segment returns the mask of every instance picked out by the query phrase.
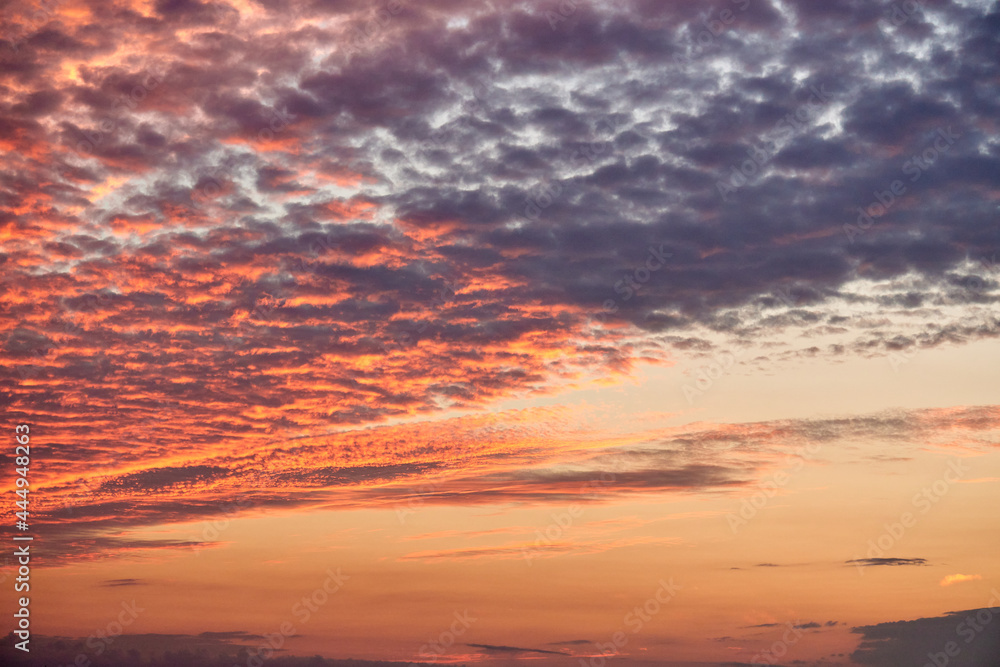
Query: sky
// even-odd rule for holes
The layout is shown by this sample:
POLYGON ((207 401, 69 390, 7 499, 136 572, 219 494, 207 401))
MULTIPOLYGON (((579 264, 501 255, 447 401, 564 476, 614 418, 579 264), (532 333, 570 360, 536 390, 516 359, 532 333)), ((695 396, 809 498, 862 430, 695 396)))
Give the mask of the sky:
POLYGON ((0 617, 0 657, 23 664, 264 666, 448 664, 539 667, 805 665, 836 667, 1000 664, 1000 396, 996 379, 1000 325, 1000 2, 973 0, 537 0, 319 0, 147 1, 50 0, 0 3, 0 393, 5 419, 0 617), (31 654, 14 649, 16 500, 16 426, 30 426, 31 654))

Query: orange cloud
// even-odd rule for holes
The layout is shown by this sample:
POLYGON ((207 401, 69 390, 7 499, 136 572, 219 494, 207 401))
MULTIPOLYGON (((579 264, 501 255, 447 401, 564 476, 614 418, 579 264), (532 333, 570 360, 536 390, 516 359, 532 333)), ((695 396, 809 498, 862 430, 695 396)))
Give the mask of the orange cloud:
POLYGON ((952 574, 945 576, 940 583, 940 586, 944 587, 960 583, 980 580, 982 579, 981 575, 952 574))

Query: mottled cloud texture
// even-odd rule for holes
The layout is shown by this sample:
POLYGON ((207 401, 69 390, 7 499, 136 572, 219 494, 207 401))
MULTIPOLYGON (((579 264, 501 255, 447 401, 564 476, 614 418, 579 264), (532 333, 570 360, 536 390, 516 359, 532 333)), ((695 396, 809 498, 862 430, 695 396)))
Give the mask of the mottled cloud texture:
MULTIPOLYGON (((82 501, 90 521, 189 519, 194 506, 211 512, 252 474, 266 476, 264 503, 327 504, 334 491, 432 473, 461 456, 464 494, 528 498, 578 487, 607 463, 533 473, 555 453, 534 426, 475 424, 399 427, 397 440, 377 440, 360 426, 566 386, 736 340, 772 341, 788 354, 876 354, 996 335, 1000 88, 998 3, 926 0, 910 15, 885 2, 792 0, 532 3, 443 0, 384 2, 112 2, 56 0, 49 4, 8 3, 0 52, 0 188, 2 401, 9 418, 34 423, 56 517, 70 510, 82 477, 91 480, 82 501), (789 342, 789 331, 807 336, 805 348, 789 342)), ((723 488, 745 482, 744 467, 643 451, 622 456, 615 489, 723 488)))

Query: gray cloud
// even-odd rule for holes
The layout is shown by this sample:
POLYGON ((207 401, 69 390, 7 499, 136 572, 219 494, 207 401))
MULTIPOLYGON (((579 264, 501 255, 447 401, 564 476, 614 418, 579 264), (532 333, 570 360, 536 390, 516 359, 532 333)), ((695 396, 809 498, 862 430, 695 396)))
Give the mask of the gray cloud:
POLYGON ((901 566, 921 566, 929 564, 924 558, 905 558, 891 557, 889 558, 871 558, 855 559, 846 561, 846 564, 863 567, 886 566, 894 567, 901 566))
POLYGON ((861 645, 850 657, 859 664, 875 667, 895 667, 899 665, 913 665, 934 664, 931 657, 936 655, 936 662, 954 667, 980 667, 994 664, 1000 652, 1000 625, 994 618, 1000 610, 996 607, 976 610, 958 611, 939 617, 885 623, 851 628, 853 632, 861 635, 861 645))

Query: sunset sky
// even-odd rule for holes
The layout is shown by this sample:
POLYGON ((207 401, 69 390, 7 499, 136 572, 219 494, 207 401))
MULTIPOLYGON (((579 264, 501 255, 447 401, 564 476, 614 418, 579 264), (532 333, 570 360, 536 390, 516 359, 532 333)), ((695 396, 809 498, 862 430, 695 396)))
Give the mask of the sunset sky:
POLYGON ((31 425, 32 657, 38 665, 133 651, 130 665, 179 649, 234 656, 225 665, 257 667, 281 656, 499 666, 722 665, 922 666, 954 640, 950 666, 1000 666, 1000 263, 1000 1, 966 0, 548 0, 218 0, 0 2, 0 358, 4 423, 0 637, 14 629, 15 424, 31 425))

